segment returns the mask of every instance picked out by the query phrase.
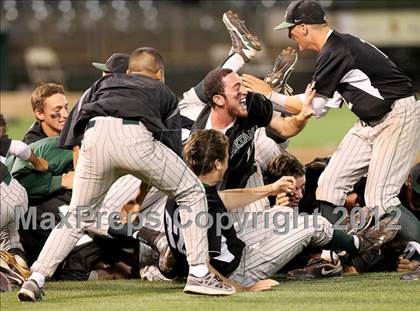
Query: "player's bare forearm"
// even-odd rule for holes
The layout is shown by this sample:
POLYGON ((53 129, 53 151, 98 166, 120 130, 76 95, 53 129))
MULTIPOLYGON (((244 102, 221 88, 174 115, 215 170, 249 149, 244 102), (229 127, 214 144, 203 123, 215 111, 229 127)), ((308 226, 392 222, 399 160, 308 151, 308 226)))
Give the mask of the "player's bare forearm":
POLYGON ((288 193, 292 191, 295 183, 295 179, 289 176, 285 176, 271 184, 258 187, 250 188, 232 189, 221 191, 219 192, 219 196, 228 210, 233 210, 244 207, 256 201, 271 195, 276 195, 279 193, 284 192, 288 193))

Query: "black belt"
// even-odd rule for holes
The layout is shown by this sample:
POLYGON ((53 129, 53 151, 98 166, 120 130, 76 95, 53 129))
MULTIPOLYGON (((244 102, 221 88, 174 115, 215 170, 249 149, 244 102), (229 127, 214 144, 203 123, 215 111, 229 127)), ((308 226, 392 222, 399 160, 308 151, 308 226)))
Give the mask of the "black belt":
MULTIPOLYGON (((138 120, 122 119, 121 118, 123 126, 124 125, 138 125, 140 124, 138 120)), ((96 120, 90 120, 87 125, 85 130, 87 130, 94 127, 96 123, 96 120)))
POLYGON ((363 127, 364 127, 368 126, 373 127, 383 122, 386 117, 387 116, 389 112, 382 116, 375 119, 371 120, 367 122, 360 120, 361 123, 363 127))

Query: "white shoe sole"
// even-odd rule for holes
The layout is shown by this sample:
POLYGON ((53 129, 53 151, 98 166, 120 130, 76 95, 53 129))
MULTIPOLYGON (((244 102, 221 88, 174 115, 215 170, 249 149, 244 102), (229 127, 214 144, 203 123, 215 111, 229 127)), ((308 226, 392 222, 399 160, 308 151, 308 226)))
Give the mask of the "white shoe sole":
POLYGON ((186 285, 183 291, 186 293, 190 293, 208 295, 217 295, 221 296, 222 295, 226 296, 234 294, 236 292, 235 290, 231 291, 222 290, 213 288, 209 288, 205 287, 190 285, 186 285))

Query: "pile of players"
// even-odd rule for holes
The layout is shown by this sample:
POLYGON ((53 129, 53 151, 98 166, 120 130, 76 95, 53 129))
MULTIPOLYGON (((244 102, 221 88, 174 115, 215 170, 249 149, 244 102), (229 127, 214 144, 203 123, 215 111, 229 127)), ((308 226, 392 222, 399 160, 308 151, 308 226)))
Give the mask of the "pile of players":
POLYGON ((324 18, 324 11, 317 1, 298 1, 290 3, 286 20, 275 29, 287 29, 300 48, 319 52, 313 80, 303 94, 294 95, 287 81, 297 61, 297 52, 289 47, 280 53, 271 72, 262 80, 250 75, 236 73, 261 50, 262 45, 235 13, 228 11, 222 17, 232 40, 232 50, 220 67, 209 72, 203 81, 184 93, 180 102, 166 85, 163 58, 157 50, 149 47, 138 48, 130 54, 114 53, 105 64, 92 63, 104 73, 83 95, 69 114, 63 87, 50 82, 34 89, 30 100, 36 120, 21 142, 7 139, 5 120, 1 119, 1 152, 7 163, 1 165, 1 290, 10 290, 10 282, 21 286, 18 296, 21 301, 40 300, 46 278, 76 280, 142 277, 149 280, 186 279, 185 292, 212 295, 230 295, 238 291, 262 291, 278 285, 272 278, 281 273, 292 279, 339 277, 344 274, 374 271, 404 271, 403 279, 419 279, 420 260, 420 163, 412 167, 420 141, 420 109, 411 80, 393 63, 373 46, 355 37, 331 30, 324 18), (299 133, 313 116, 322 117, 328 110, 340 107, 345 102, 359 119, 330 158, 316 159, 304 166, 287 151, 287 140, 299 133), (356 54, 359 62, 353 63, 356 54))

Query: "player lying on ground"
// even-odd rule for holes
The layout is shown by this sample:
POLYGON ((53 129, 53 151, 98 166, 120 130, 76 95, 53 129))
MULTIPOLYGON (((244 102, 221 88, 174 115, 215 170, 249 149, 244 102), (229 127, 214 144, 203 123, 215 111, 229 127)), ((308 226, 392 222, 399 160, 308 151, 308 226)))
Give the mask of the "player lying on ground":
MULTIPOLYGON (((236 233, 233 223, 229 223, 229 217, 228 210, 232 212, 266 195, 273 195, 279 192, 292 192, 295 184, 294 178, 286 177, 273 184, 253 189, 232 189, 221 192, 217 191, 216 184, 222 180, 228 165, 228 138, 217 130, 197 130, 189 139, 184 150, 184 159, 188 165, 198 176, 205 186, 209 207, 209 218, 213 219, 213 224, 208 231, 210 263, 222 276, 240 284, 239 288, 243 286, 251 286, 260 280, 268 278, 274 274, 307 245, 320 246, 326 249, 345 250, 353 256, 382 244, 382 236, 378 236, 374 231, 367 231, 362 235, 351 236, 337 230, 333 230, 331 224, 321 216, 309 217, 305 223, 305 217, 294 215, 293 209, 283 206, 277 206, 257 215, 256 222, 248 223, 246 227, 236 233), (278 215, 285 215, 283 225, 297 216, 296 227, 292 226, 283 232, 278 232, 274 225, 278 215), (217 232, 219 224, 223 225, 221 232, 217 232), (265 218, 269 219, 268 225, 263 222, 265 218), (319 226, 314 225, 317 221, 319 226)), ((167 237, 177 264, 174 273, 185 277, 188 269, 185 259, 185 251, 183 245, 183 237, 176 225, 180 223, 176 216, 178 211, 176 203, 169 199, 165 215, 167 237)), ((186 291, 195 286, 194 282, 187 282, 186 291)), ((384 231, 388 221, 384 221, 380 226, 384 231)))

